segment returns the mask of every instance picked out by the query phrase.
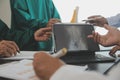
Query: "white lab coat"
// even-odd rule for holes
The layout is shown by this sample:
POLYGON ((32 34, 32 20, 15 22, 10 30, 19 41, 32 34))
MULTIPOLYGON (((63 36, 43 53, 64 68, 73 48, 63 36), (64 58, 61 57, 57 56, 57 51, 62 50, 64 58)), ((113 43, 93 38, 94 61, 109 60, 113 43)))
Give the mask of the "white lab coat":
POLYGON ((81 67, 69 65, 65 65, 63 66, 54 73, 50 80, 111 80, 106 77, 108 76, 105 76, 99 73, 91 71, 85 71, 81 69, 82 70, 78 69, 81 67))
POLYGON ((117 27, 120 27, 120 13, 116 15, 108 18, 107 19, 109 25, 117 27))
POLYGON ((66 65, 65 65, 60 68, 54 73, 50 79, 51 80, 120 80, 120 63, 119 63, 111 69, 108 74, 109 75, 103 75, 97 72, 89 71, 84 71, 86 70, 82 68, 83 69, 79 69, 81 68, 80 66, 66 65))

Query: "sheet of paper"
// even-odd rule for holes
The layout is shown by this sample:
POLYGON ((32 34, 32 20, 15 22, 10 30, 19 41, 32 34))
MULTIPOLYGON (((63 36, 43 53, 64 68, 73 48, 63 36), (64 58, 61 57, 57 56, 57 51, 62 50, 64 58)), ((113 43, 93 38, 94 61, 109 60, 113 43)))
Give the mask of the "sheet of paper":
POLYGON ((37 76, 35 75, 32 64, 32 60, 20 60, 22 61, 17 61, 5 64, 1 65, 0 66, 0 76, 3 77, 9 78, 17 80, 39 80, 37 76))
MULTIPOLYGON (((2 58, 0 59, 11 60, 16 60, 29 59, 33 59, 35 53, 39 52, 37 51, 22 51, 15 56, 10 57, 6 58, 2 58)), ((44 51, 47 53, 49 53, 49 51, 44 51)))
MULTIPOLYGON (((0 65, 0 76, 2 77, 9 78, 17 80, 39 80, 41 79, 37 79, 39 78, 35 75, 32 64, 32 60, 22 60, 20 61, 16 61, 9 63, 5 63, 7 64, 0 65)), ((79 68, 77 69, 82 71, 86 69, 88 67, 84 66, 75 66, 79 68)))

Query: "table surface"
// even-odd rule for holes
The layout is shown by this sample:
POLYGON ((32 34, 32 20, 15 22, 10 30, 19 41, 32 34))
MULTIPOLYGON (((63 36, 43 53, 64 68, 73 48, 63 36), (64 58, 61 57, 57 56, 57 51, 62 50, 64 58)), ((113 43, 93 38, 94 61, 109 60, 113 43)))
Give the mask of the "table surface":
MULTIPOLYGON (((103 74, 116 62, 107 62, 103 63, 90 63, 86 64, 88 65, 88 70, 91 71, 96 71, 102 73, 103 74)), ((11 60, 13 59, 9 60, 10 59, 6 60, 8 59, 2 60, 0 58, 0 64, 6 63, 14 61, 17 61, 15 60, 11 60)), ((12 79, 8 79, 0 77, 0 80, 10 80, 12 79)), ((35 52, 30 53, 33 55, 35 52)), ((84 64, 79 64, 80 66, 84 64)), ((27 53, 29 53, 28 51, 27 53)), ((23 52, 24 52, 24 51, 23 50, 23 52)), ((25 52, 26 52, 26 51, 25 50, 25 52)), ((19 60, 19 59, 18 58, 18 60, 19 60)))

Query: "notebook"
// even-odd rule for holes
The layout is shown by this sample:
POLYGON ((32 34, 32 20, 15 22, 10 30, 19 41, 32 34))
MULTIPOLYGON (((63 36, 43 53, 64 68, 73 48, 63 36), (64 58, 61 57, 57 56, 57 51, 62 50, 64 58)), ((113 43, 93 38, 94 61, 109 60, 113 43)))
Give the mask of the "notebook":
POLYGON ((96 51, 100 51, 99 45, 95 42, 94 43, 93 39, 88 39, 87 37, 90 33, 91 35, 93 30, 94 32, 94 27, 92 25, 88 24, 71 23, 70 23, 58 23, 53 25, 53 29, 55 48, 55 52, 56 52, 62 48, 67 48, 68 50, 68 51, 67 55, 61 58, 61 59, 67 63, 72 64, 82 63, 97 62, 103 62, 114 61, 114 59, 110 57, 104 57, 100 55, 99 56, 98 55, 96 56, 95 53, 96 51), (97 59, 97 57, 98 56, 98 57, 97 59))

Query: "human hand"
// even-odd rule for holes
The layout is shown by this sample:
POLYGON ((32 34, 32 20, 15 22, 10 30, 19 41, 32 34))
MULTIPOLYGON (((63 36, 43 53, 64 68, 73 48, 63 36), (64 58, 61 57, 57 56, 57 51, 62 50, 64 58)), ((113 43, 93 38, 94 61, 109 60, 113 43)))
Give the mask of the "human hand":
POLYGON ((17 54, 17 51, 19 51, 19 49, 16 43, 12 41, 10 41, 2 40, 0 43, 0 56, 7 57, 9 57, 17 54))
MULTIPOLYGON (((116 53, 117 50, 120 50, 120 46, 117 45, 115 46, 110 50, 109 54, 114 57, 116 57, 115 53, 116 53)), ((120 57, 120 54, 118 54, 118 57, 120 57)))
POLYGON ((36 53, 34 56, 33 64, 35 72, 38 77, 43 80, 50 80, 50 77, 62 66, 66 64, 59 59, 58 58, 54 58, 50 55, 44 52, 38 52, 40 53, 36 53))
POLYGON ((52 18, 52 20, 51 18, 47 24, 47 27, 52 27, 53 25, 54 24, 60 22, 62 22, 58 19, 52 18))
POLYGON ((88 21, 87 22, 95 26, 105 27, 104 26, 104 24, 108 24, 107 19, 99 15, 94 15, 96 16, 92 16, 88 17, 88 21))
POLYGON ((51 37, 52 31, 51 33, 52 29, 51 27, 47 27, 45 28, 41 28, 34 33, 34 39, 37 41, 46 41, 51 37))
POLYGON ((101 35, 96 32, 94 32, 90 35, 88 35, 88 38, 93 38, 95 42, 96 42, 106 47, 108 46, 119 45, 120 47, 120 39, 119 35, 120 37, 120 32, 117 28, 109 26, 110 25, 105 24, 104 27, 105 28, 109 31, 108 32, 106 35, 101 35))

